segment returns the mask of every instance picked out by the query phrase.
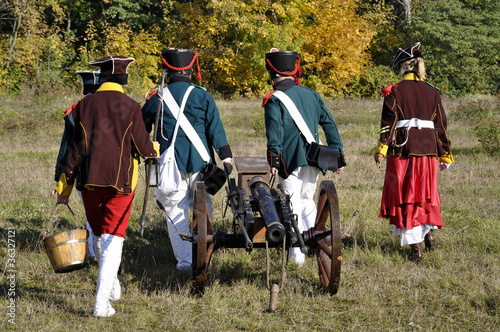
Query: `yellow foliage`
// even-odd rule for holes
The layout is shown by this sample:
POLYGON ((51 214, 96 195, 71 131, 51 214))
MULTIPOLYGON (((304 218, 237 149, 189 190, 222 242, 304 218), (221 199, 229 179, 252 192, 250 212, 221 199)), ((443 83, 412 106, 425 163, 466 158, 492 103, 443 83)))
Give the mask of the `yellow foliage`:
MULTIPOLYGON (((67 7, 57 0, 18 0, 12 14, 22 18, 23 25, 15 46, 15 52, 9 65, 15 65, 20 74, 30 78, 22 80, 29 82, 35 77, 46 75, 50 87, 51 73, 58 69, 70 67, 69 75, 59 69, 60 77, 73 75, 73 70, 97 69, 88 65, 90 61, 109 55, 133 56, 137 61, 129 67, 129 89, 141 94, 152 85, 160 82, 161 73, 159 56, 162 49, 173 48, 189 48, 198 51, 203 81, 198 83, 225 96, 261 96, 271 89, 267 84, 268 75, 265 68, 265 54, 273 47, 283 50, 293 50, 299 52, 303 72, 302 83, 327 95, 348 92, 349 83, 358 78, 362 70, 371 66, 368 49, 377 29, 386 19, 388 11, 378 0, 370 1, 368 10, 359 10, 360 3, 369 3, 354 0, 217 0, 165 1, 162 28, 148 26, 148 30, 138 30, 137 26, 104 19, 86 22, 84 38, 66 33, 67 7), (47 22, 43 13, 48 10, 51 14, 51 23, 47 22), (47 72, 39 74, 42 66, 47 72)), ((9 62, 0 59, 0 70, 9 62)), ((103 0, 108 7, 113 5, 113 0, 103 0)))
POLYGON ((305 84, 312 83, 319 92, 329 95, 347 91, 347 85, 361 75, 361 70, 369 64, 370 60, 367 50, 376 32, 377 24, 373 21, 373 17, 366 15, 359 15, 355 12, 358 6, 356 0, 335 0, 325 1, 316 0, 310 1, 309 6, 303 8, 309 10, 303 13, 310 20, 303 20, 295 32, 298 37, 307 36, 301 53, 302 65, 305 75, 304 80, 305 84))
POLYGON ((358 4, 355 0, 308 1, 304 0, 281 1, 261 0, 253 0, 200 1, 195 0, 187 3, 174 3, 166 13, 172 24, 165 30, 163 38, 170 47, 179 48, 191 48, 199 52, 204 81, 210 82, 210 86, 223 94, 260 95, 268 90, 264 56, 272 46, 282 50, 293 50, 299 52, 305 74, 303 82, 325 94, 332 94, 336 92, 346 92, 348 84, 359 76, 362 69, 369 65, 369 55, 367 49, 375 34, 377 25, 386 15, 385 11, 374 6, 375 10, 368 10, 362 15, 357 14, 358 4), (184 13, 180 21, 172 21, 169 10, 184 13))

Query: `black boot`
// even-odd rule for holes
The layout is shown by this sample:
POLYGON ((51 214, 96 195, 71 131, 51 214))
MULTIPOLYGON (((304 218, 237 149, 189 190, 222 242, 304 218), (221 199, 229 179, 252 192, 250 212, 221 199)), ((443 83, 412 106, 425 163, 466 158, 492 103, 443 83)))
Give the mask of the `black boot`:
POLYGON ((431 230, 425 235, 424 239, 426 248, 426 250, 434 250, 436 247, 436 241, 433 235, 433 231, 431 230))
POLYGON ((409 259, 417 263, 421 261, 422 259, 422 253, 421 244, 419 243, 415 244, 412 244, 410 245, 411 251, 409 259))

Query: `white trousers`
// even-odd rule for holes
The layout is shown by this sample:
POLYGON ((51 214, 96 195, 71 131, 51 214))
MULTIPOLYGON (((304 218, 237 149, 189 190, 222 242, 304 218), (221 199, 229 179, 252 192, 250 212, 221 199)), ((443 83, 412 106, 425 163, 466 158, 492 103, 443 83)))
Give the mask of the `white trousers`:
MULTIPOLYGON (((311 166, 302 166, 293 171, 287 179, 279 178, 280 183, 282 184, 285 190, 290 196, 290 202, 293 213, 297 215, 297 222, 300 233, 314 227, 317 213, 316 204, 314 200, 314 195, 316 191, 316 187, 319 176, 319 169, 311 166)), ((299 247, 295 247, 289 249, 289 257, 298 264, 304 263, 306 255, 301 252, 299 247)))
MULTIPOLYGON (((187 270, 191 269, 192 263, 192 243, 181 239, 178 232, 188 234, 190 234, 189 215, 189 210, 193 211, 194 195, 196 188, 195 183, 200 180, 201 176, 199 172, 184 174, 181 170, 181 182, 179 186, 179 190, 170 201, 161 201, 167 215, 166 219, 170 241, 177 263, 176 267, 180 270, 187 270), (171 224, 175 224, 175 227, 171 224)), ((210 214, 212 216, 212 202, 211 197, 207 192, 206 198, 210 214)))

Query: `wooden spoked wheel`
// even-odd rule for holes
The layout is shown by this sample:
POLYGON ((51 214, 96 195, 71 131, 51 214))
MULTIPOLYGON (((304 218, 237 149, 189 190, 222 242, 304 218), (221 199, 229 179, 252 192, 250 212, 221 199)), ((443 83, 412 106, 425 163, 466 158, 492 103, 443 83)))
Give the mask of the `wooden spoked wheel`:
POLYGON ((192 232, 193 236, 192 249, 192 261, 193 283, 193 292, 198 295, 203 294, 207 276, 206 276, 211 256, 214 250, 213 233, 213 228, 209 210, 207 205, 205 184, 202 182, 196 182, 196 190, 194 195, 193 214, 192 232))
POLYGON ((324 288, 332 295, 337 293, 339 287, 342 257, 341 254, 341 241, 340 216, 337 193, 333 181, 323 181, 320 186, 317 207, 317 214, 314 231, 314 237, 317 243, 316 252, 319 270, 319 277, 324 288))

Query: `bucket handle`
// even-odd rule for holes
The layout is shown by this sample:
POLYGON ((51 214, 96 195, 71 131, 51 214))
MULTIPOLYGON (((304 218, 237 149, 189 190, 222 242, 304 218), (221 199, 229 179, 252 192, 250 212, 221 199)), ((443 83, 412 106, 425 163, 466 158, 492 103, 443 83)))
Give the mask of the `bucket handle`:
MULTIPOLYGON (((47 230, 42 233, 41 236, 40 235, 42 242, 52 231, 52 227, 55 220, 58 203, 56 202, 53 213, 49 222, 49 224, 47 230)), ((75 214, 69 205, 70 204, 65 204, 68 208, 71 213, 77 222, 78 224, 79 222, 79 221, 75 214)))

